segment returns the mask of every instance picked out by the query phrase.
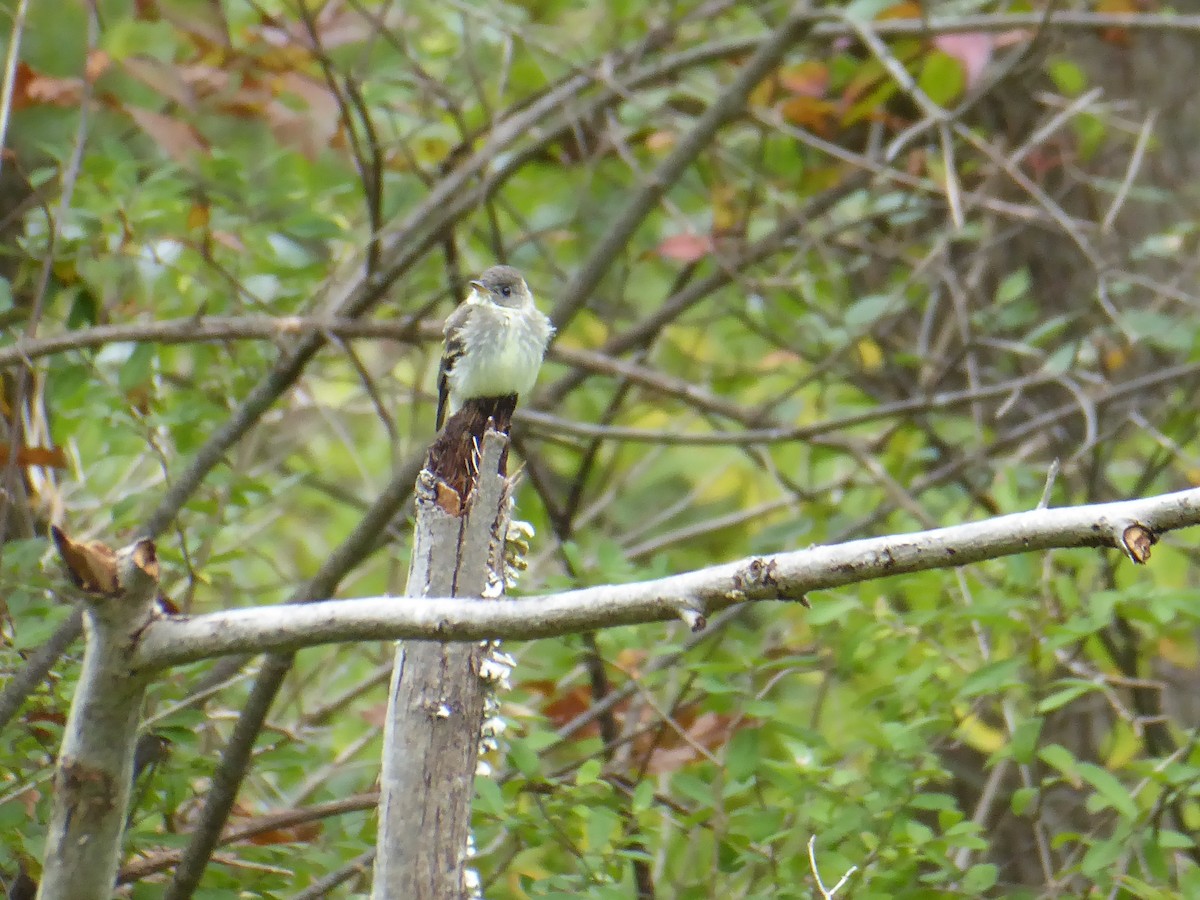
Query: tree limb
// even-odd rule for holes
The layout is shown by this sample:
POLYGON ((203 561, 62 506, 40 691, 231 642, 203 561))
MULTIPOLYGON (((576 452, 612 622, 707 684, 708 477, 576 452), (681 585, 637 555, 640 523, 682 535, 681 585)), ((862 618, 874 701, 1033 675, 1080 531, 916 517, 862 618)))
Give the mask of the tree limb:
POLYGON ((224 611, 194 618, 173 618, 154 622, 145 630, 130 662, 136 669, 147 671, 228 654, 267 650, 289 652, 305 647, 341 641, 395 639, 466 641, 497 638, 533 639, 617 626, 680 619, 697 629, 712 612, 749 600, 802 600, 808 592, 912 572, 954 567, 1035 550, 1080 547, 1116 547, 1139 564, 1149 558, 1149 547, 1163 532, 1200 524, 1200 488, 1142 499, 1053 509, 1037 509, 956 526, 756 557, 645 582, 593 587, 542 596, 482 603, 446 598, 402 604, 386 597, 224 611))

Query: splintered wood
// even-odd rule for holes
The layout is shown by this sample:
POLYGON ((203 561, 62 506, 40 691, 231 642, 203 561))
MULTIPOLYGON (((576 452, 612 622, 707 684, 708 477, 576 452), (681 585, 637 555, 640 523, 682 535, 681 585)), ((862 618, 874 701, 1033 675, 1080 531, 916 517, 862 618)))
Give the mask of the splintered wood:
MULTIPOLYGON (((485 432, 491 428, 507 436, 517 401, 516 394, 503 397, 467 400, 461 409, 452 416, 429 449, 426 470, 434 476, 436 503, 448 514, 459 517, 464 514, 469 497, 474 492, 479 474, 480 450, 485 432)), ((507 443, 499 461, 499 475, 507 476, 507 443)))

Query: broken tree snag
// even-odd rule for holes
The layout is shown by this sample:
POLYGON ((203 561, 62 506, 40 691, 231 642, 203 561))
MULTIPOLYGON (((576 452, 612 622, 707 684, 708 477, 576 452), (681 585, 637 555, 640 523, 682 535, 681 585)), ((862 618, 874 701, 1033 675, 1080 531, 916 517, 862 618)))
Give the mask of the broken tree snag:
MULTIPOLYGON (((469 399, 448 421, 429 449, 426 468, 438 482, 438 502, 450 515, 461 515, 468 497, 474 488, 478 473, 478 462, 484 436, 489 428, 503 435, 508 434, 517 401, 516 394, 499 397, 469 399)), ((499 475, 506 476, 508 445, 506 440, 498 462, 499 475)))
POLYGON ((112 896, 132 781, 139 718, 148 678, 130 669, 129 658, 144 627, 159 614, 156 602, 159 567, 153 542, 144 539, 116 552, 97 541, 75 542, 57 527, 51 532, 70 578, 83 598, 86 643, 82 669, 66 726, 54 779, 54 804, 46 842, 39 900, 107 900, 112 896))
MULTIPOLYGON (((455 900, 465 896, 464 876, 469 864, 467 852, 474 779, 489 683, 482 675, 486 649, 482 644, 409 641, 398 644, 390 690, 380 781, 377 846, 372 897, 376 900, 455 900)), ((396 602, 420 603, 422 597, 498 598, 503 594, 504 539, 508 525, 509 485, 502 472, 508 438, 496 430, 486 430, 476 439, 464 430, 476 447, 468 490, 446 487, 446 472, 435 473, 431 465, 418 476, 414 538, 406 596, 396 602), (442 502, 447 489, 461 499, 459 509, 449 511, 442 502)), ((447 426, 442 437, 456 429, 455 418, 469 423, 488 422, 481 412, 463 409, 447 426)))

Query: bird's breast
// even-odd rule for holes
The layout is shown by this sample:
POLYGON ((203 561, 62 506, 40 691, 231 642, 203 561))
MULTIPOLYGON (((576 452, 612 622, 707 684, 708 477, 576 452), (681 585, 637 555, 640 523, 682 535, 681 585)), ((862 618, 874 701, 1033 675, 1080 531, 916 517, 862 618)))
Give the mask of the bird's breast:
POLYGON ((486 321, 482 317, 473 333, 464 336, 466 345, 464 354, 455 367, 454 391, 462 397, 495 396, 527 393, 534 385, 545 347, 545 338, 532 327, 529 315, 522 310, 490 309, 486 321))

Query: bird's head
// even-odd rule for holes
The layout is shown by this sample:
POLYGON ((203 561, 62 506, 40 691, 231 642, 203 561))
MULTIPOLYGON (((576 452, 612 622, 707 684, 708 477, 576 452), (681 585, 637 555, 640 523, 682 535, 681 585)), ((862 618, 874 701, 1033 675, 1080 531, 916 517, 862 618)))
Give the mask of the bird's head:
POLYGON ((509 266, 495 266, 488 269, 476 280, 470 282, 480 299, 491 302, 501 307, 518 308, 532 304, 532 297, 528 286, 518 270, 509 266))

